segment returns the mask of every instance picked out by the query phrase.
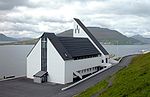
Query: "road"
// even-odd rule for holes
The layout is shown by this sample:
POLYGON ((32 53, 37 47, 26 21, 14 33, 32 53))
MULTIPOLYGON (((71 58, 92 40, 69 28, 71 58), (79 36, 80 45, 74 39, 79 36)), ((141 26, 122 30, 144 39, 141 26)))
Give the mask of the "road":
POLYGON ((43 83, 41 84, 33 83, 33 80, 29 79, 22 77, 24 78, 18 78, 10 80, 4 81, 0 81, 0 97, 72 97, 72 96, 77 94, 86 89, 103 80, 107 77, 112 75, 122 68, 128 65, 131 61, 131 59, 136 55, 131 55, 133 56, 128 56, 123 58, 119 64, 115 65, 107 70, 85 81, 67 90, 63 91, 61 91, 61 88, 66 87, 66 85, 62 85, 49 83, 43 83))

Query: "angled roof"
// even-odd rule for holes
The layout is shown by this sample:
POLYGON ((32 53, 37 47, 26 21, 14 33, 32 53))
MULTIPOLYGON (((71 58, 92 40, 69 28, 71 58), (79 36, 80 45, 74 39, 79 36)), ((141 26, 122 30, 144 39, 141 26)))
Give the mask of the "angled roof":
POLYGON ((53 33, 44 33, 41 37, 41 38, 45 38, 44 37, 49 39, 54 46, 58 52, 62 57, 65 60, 73 59, 73 58, 82 56, 95 55, 100 55, 100 53, 89 40, 88 38, 82 38, 66 37, 58 37, 53 33))
POLYGON ((35 46, 36 46, 40 39, 39 37, 37 41, 35 44, 27 55, 27 58, 33 50, 35 46))
POLYGON ((84 25, 79 19, 75 18, 74 19, 86 33, 98 47, 102 52, 104 55, 109 55, 109 54, 105 49, 97 40, 91 33, 84 25))
POLYGON ((96 55, 101 54, 99 52, 90 41, 88 38, 80 38, 66 37, 58 37, 58 38, 61 42, 68 52, 73 58, 76 57, 85 56, 92 55, 96 55))
POLYGON ((42 77, 48 73, 45 71, 40 71, 38 72, 34 75, 32 76, 37 77, 42 77))
POLYGON ((62 44, 58 38, 54 33, 45 33, 40 37, 44 37, 49 39, 58 52, 60 54, 64 60, 68 60, 73 58, 72 57, 66 49, 62 44))

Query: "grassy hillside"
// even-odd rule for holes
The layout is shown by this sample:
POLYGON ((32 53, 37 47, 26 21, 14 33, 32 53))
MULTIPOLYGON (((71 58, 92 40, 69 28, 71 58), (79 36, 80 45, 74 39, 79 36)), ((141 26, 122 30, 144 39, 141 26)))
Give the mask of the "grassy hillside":
POLYGON ((109 78, 109 82, 111 81, 112 84, 109 86, 105 86, 104 88, 105 83, 103 82, 98 83, 98 85, 96 85, 86 90, 78 95, 77 97, 91 97, 91 95, 99 94, 98 95, 97 97, 150 97, 150 53, 147 54, 143 55, 136 56, 138 57, 133 58, 132 62, 130 63, 128 67, 124 68, 123 69, 119 71, 111 77, 109 78), (98 93, 96 88, 100 89, 98 93), (92 89, 94 88, 95 90, 92 89))

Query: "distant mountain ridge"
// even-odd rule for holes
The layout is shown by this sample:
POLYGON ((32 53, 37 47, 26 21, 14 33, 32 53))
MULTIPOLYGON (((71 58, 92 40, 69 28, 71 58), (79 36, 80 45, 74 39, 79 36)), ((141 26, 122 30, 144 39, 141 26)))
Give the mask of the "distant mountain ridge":
POLYGON ((150 44, 150 38, 146 38, 140 35, 135 35, 131 37, 133 38, 147 44, 150 44))
MULTIPOLYGON (((93 27, 87 27, 90 32, 95 36, 98 41, 103 43, 104 44, 142 44, 142 42, 131 37, 128 37, 115 30, 111 30, 107 28, 93 27)), ((72 37, 73 35, 73 29, 68 29, 70 30, 67 30, 61 33, 60 33, 56 35, 61 36, 72 37)))
MULTIPOLYGON (((150 44, 150 38, 145 38, 139 35, 131 36, 133 37, 128 37, 115 30, 111 30, 107 28, 93 27, 87 27, 91 33, 95 36, 97 40, 103 44, 118 44, 127 45, 131 44, 129 45, 136 44, 150 44)), ((29 37, 15 38, 9 37, 3 34, 0 34, 0 42, 3 43, 3 41, 16 41, 12 43, 12 44, 24 44, 24 45, 29 44, 29 45, 34 44, 36 43, 38 39, 28 38, 29 37)), ((68 29, 70 30, 67 30, 61 33, 57 34, 57 36, 59 36, 72 37, 73 35, 73 29, 68 29)), ((11 44, 11 43, 8 43, 8 45, 12 45, 11 44)), ((6 43, 2 44, 5 45, 5 44, 6 43)))
POLYGON ((0 41, 17 41, 17 39, 10 37, 9 37, 5 35, 0 33, 0 41))
POLYGON ((9 37, 3 34, 0 34, 0 45, 32 45, 36 43, 38 39, 31 38, 25 37, 19 38, 15 38, 9 37))

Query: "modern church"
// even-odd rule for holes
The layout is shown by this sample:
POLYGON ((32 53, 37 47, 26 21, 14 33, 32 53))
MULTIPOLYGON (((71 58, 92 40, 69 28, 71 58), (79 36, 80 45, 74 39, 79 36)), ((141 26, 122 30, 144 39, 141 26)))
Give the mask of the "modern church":
POLYGON ((109 54, 105 49, 84 25, 79 19, 74 18, 74 22, 73 37, 63 37, 57 36, 53 33, 43 33, 43 34, 39 39, 35 46, 34 46, 30 52, 27 57, 27 78, 35 79, 34 80, 34 82, 39 82, 37 83, 45 82, 49 82, 63 84, 70 83, 74 81, 74 79, 78 77, 79 78, 83 80, 84 76, 92 74, 106 67, 111 65, 109 62, 109 54))

